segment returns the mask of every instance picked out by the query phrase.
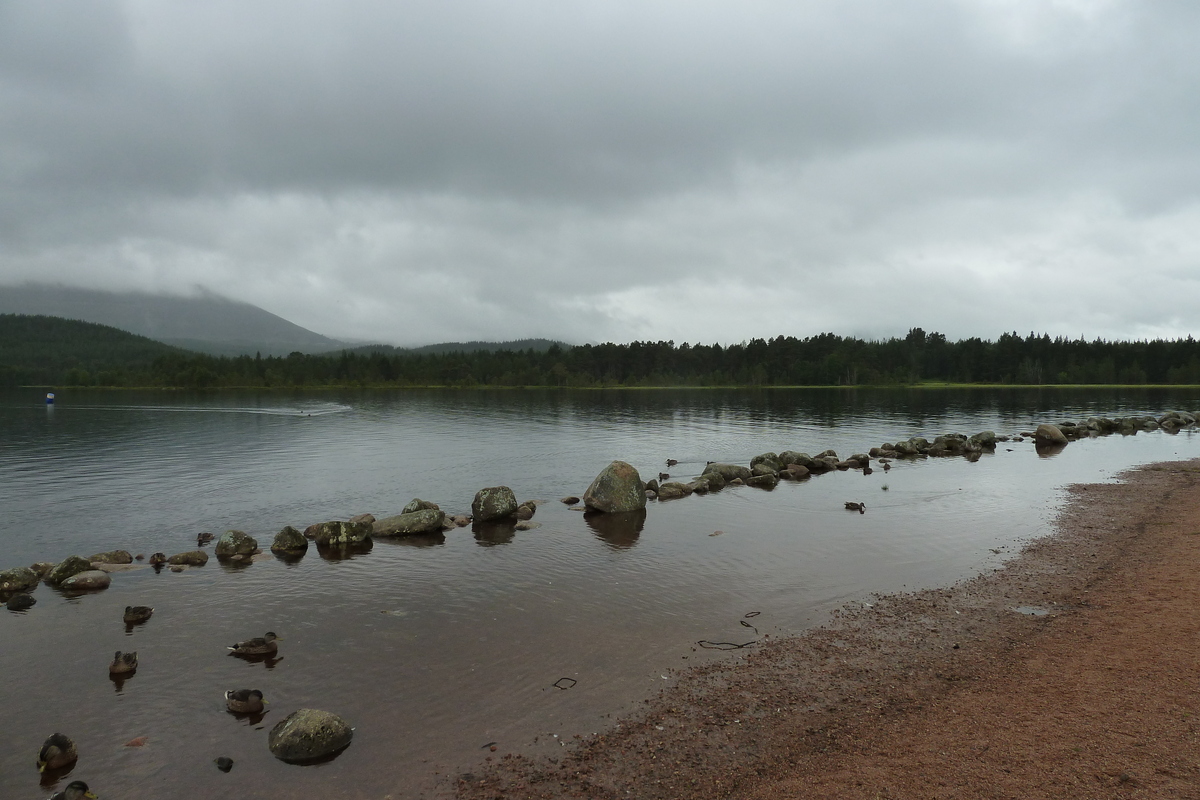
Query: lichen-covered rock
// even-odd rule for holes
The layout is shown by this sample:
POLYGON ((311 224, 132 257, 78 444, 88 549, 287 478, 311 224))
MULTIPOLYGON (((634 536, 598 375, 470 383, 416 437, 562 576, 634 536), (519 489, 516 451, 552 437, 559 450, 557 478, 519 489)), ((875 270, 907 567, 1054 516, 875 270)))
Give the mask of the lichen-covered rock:
POLYGON ((773 489, 778 485, 779 479, 773 474, 764 474, 750 477, 744 481, 746 485, 766 489, 773 489))
POLYGON ((488 522, 512 518, 516 512, 518 505, 515 495, 509 487, 505 486, 483 488, 477 492, 472 503, 472 515, 475 522, 488 522))
POLYGON ((122 564, 129 564, 133 562, 133 558, 132 554, 124 550, 116 550, 107 552, 94 554, 89 557, 90 563, 122 564))
POLYGON ((422 510, 440 510, 439 504, 417 498, 414 498, 403 508, 401 513, 404 514, 422 510))
POLYGON ((774 475, 779 471, 775 464, 778 462, 770 461, 761 461, 751 466, 751 476, 774 475))
POLYGON ((344 720, 332 713, 313 709, 300 709, 289 715, 274 726, 268 734, 268 746, 274 756, 286 762, 301 762, 321 758, 335 753, 349 745, 354 731, 344 720))
POLYGON ((85 570, 63 580, 58 586, 63 589, 90 590, 106 589, 111 583, 111 575, 101 570, 85 570))
POLYGON ((772 452, 768 452, 756 456, 751 459, 750 468, 753 474, 767 474, 763 472, 754 473, 755 467, 761 464, 768 466, 772 474, 783 468, 778 455, 772 452))
POLYGON ((399 537, 438 532, 443 530, 446 519, 445 513, 439 509, 430 509, 426 508, 407 512, 397 515, 377 520, 372 527, 373 535, 379 537, 399 537))
POLYGON ((32 569, 27 567, 18 567, 0 572, 0 596, 14 592, 22 592, 35 588, 41 579, 40 575, 32 569))
POLYGON ((806 466, 812 459, 807 453, 787 450, 780 453, 777 459, 784 469, 791 464, 801 464, 806 466))
POLYGON ((209 558, 208 554, 202 550, 195 550, 173 555, 168 558, 166 563, 170 565, 201 566, 205 565, 209 558))
POLYGON ((224 558, 242 555, 253 555, 258 548, 256 540, 241 530, 227 530, 218 539, 215 548, 215 553, 218 558, 224 558))
POLYGON ((1058 426, 1046 423, 1038 426, 1034 433, 1035 446, 1040 447, 1044 447, 1065 446, 1069 440, 1063 432, 1058 426))
POLYGON ((91 569, 91 562, 77 555, 73 555, 53 567, 45 576, 44 580, 49 584, 57 586, 74 575, 91 569))
POLYGON ((643 509, 646 503, 645 485, 635 467, 623 461, 613 461, 598 474, 583 495, 583 502, 586 507, 604 513, 621 513, 643 509))
POLYGON ((701 479, 707 482, 709 491, 718 491, 724 488, 727 484, 726 479, 718 472, 709 472, 702 474, 701 479))
POLYGON ((286 526, 276 534, 270 548, 272 552, 292 553, 308 551, 308 542, 303 533, 291 526, 286 526))
POLYGON ((723 479, 728 483, 736 479, 745 479, 751 477, 751 472, 749 468, 738 465, 722 463, 715 463, 707 465, 703 473, 706 475, 712 473, 720 474, 723 479))
POLYGON ((316 544, 320 546, 331 546, 354 545, 370 541, 372 534, 373 524, 344 521, 330 521, 321 524, 315 538, 316 544))

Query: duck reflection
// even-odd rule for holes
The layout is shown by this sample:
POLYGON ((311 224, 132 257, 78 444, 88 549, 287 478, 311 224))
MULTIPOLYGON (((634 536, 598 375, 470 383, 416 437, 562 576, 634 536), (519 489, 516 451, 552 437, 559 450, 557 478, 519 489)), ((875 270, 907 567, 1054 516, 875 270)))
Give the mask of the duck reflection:
POLYGON ((584 520, 593 533, 613 549, 629 549, 636 545, 644 526, 647 512, 644 508, 636 511, 613 513, 589 512, 584 515, 584 520))

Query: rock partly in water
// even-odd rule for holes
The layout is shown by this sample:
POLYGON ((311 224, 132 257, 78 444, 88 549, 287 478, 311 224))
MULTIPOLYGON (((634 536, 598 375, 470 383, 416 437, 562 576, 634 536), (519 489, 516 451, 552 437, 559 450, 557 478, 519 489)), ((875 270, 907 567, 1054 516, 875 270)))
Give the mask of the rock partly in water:
POLYGON ((703 474, 717 473, 728 483, 738 479, 744 480, 752 476, 749 468, 738 465, 722 463, 713 463, 706 466, 703 474))
POLYGON ((401 513, 405 514, 423 510, 440 510, 439 504, 417 498, 414 498, 403 508, 401 513))
POLYGON ((674 481, 669 481, 660 485, 658 493, 658 500, 667 500, 680 498, 693 494, 693 489, 689 485, 674 481))
POLYGON ((96 590, 108 588, 111 583, 111 577, 108 573, 101 570, 87 570, 78 573, 62 581, 58 586, 63 589, 80 590, 96 590))
POLYGON ((274 756, 286 762, 304 762, 322 758, 336 753, 350 744, 354 730, 343 720, 333 713, 312 709, 299 709, 275 725, 268 734, 268 746, 274 756))
POLYGON ((37 571, 27 567, 18 567, 0 572, 0 594, 6 594, 14 592, 20 592, 36 588, 41 578, 37 571))
POLYGON ((1034 433, 1035 446, 1040 447, 1046 447, 1065 446, 1069 441, 1067 437, 1058 426, 1046 423, 1038 426, 1034 433))
POLYGON ((583 495, 583 502, 586 507, 604 513, 622 513, 644 509, 646 504, 645 485, 635 467, 623 461, 613 461, 598 474, 583 495))
POLYGON ((373 524, 363 522, 359 523, 344 521, 328 521, 320 525, 315 537, 316 544, 323 547, 351 545, 356 545, 370 541, 372 536, 373 524))
POLYGON ((61 585, 63 581, 82 572, 91 570, 91 562, 83 557, 73 555, 53 567, 45 576, 46 583, 53 585, 61 585))
POLYGON ((291 526, 286 526, 276 534, 270 548, 272 552, 281 553, 295 553, 308 551, 308 542, 303 533, 291 526))
POLYGON ((258 548, 256 540, 241 530, 227 530, 218 539, 215 548, 215 553, 218 558, 227 558, 235 556, 246 556, 253 555, 258 548))
POLYGON ((377 520, 372 527, 372 535, 378 537, 399 537, 439 532, 443 530, 446 517, 444 512, 436 508, 424 508, 377 520))
POLYGON ((473 521, 477 523, 484 523, 515 518, 518 505, 515 495, 509 487, 505 486, 483 488, 477 492, 472 503, 472 511, 473 521))
POLYGON ((779 484, 779 479, 773 474, 766 474, 762 475, 758 475, 748 478, 744 481, 746 485, 766 489, 773 489, 779 484))
POLYGON ((179 566, 202 566, 206 564, 209 558, 208 554, 202 550, 195 550, 173 555, 168 558, 166 562, 170 565, 179 566))
POLYGON ((36 604, 36 600, 32 595, 22 592, 13 595, 9 597, 5 605, 8 610, 13 611, 24 611, 36 604))
POLYGON ((129 564, 133 562, 133 557, 130 552, 123 550, 116 550, 107 552, 94 554, 89 557, 90 563, 122 564, 129 564))

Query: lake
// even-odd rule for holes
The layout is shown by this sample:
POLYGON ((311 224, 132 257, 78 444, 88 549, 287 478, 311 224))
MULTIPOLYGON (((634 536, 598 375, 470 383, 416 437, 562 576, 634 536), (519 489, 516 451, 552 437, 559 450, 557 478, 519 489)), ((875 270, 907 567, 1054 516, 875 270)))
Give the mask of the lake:
POLYGON ((844 456, 917 434, 1029 431, 1040 422, 1200 408, 1200 390, 956 390, 810 390, 444 391, 209 394, 63 391, 52 408, 35 391, 0 392, 0 569, 121 548, 145 554, 193 550, 198 532, 244 529, 266 549, 278 529, 360 514, 391 515, 417 497, 465 514, 479 488, 507 484, 520 500, 540 500, 535 530, 501 533, 460 528, 436 538, 376 540, 370 552, 329 561, 312 549, 298 563, 268 560, 237 568, 217 563, 179 573, 146 568, 116 575, 109 590, 73 598, 41 585, 28 613, 0 612, 0 669, 6 677, 5 720, 0 733, 0 797, 38 797, 74 779, 86 780, 101 797, 156 798, 171 793, 218 798, 432 796, 437 782, 509 752, 551 753, 574 736, 598 731, 695 662, 735 655, 695 647, 698 640, 736 642, 800 632, 842 604, 878 593, 942 585, 999 567, 1029 539, 1046 534, 1070 483, 1106 481, 1135 464, 1200 456, 1200 439, 1189 429, 1080 440, 1052 457, 1039 457, 1030 441, 1003 443, 976 462, 955 458, 898 461, 890 472, 836 472, 766 491, 742 486, 650 506, 641 529, 606 527, 557 501, 579 494, 612 459, 628 460, 647 480, 663 470, 687 481, 712 460, 745 464, 761 452, 834 450, 844 456), (275 760, 265 746, 268 728, 302 706, 332 710, 357 727, 352 745, 330 763, 298 767, 275 760), (34 763, 41 741, 57 729, 76 740, 81 760, 65 780, 41 787, 34 763), (225 646, 269 630, 283 637, 277 661, 253 664, 226 656, 225 646), (238 719, 224 711, 224 690, 261 687, 270 704, 262 720, 238 719), (120 684, 105 669, 115 650, 138 650, 140 669, 120 684), (128 632, 120 617, 125 605, 155 606, 152 620, 128 632), (212 765, 218 755, 235 760, 229 775, 212 765), (866 502, 865 515, 845 511, 848 500, 866 502))

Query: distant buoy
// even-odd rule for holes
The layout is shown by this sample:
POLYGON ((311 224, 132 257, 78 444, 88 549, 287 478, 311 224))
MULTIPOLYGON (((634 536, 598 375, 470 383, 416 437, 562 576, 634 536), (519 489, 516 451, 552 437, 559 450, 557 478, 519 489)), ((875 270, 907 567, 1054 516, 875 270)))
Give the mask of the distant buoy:
POLYGON ((47 405, 53 405, 55 401, 55 394, 52 392, 47 393, 45 401, 47 405))

